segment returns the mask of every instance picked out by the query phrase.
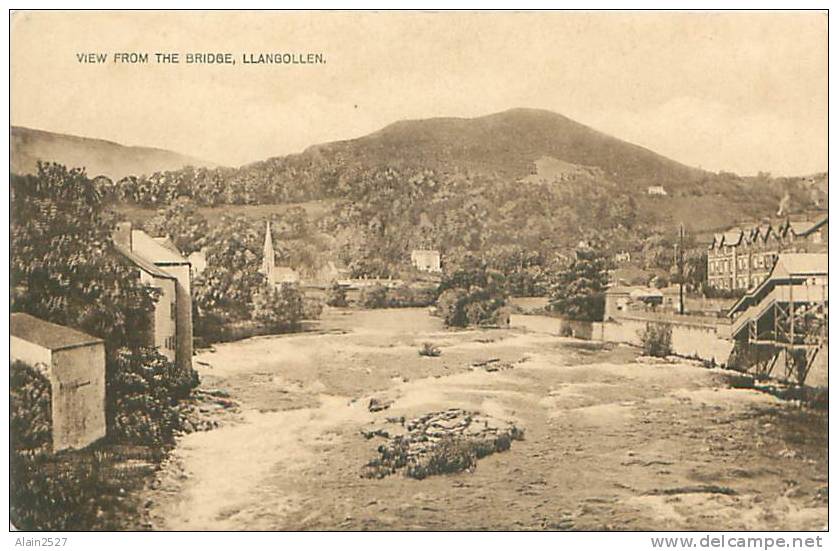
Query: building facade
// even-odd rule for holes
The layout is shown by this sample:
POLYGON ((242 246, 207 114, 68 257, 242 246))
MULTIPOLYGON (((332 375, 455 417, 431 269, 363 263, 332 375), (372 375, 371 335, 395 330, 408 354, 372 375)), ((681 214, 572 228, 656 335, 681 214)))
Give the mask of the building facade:
POLYGON ((441 268, 441 259, 439 251, 435 250, 430 250, 422 249, 420 250, 413 250, 411 253, 411 263, 413 267, 420 271, 437 273, 442 271, 441 268))
POLYGON ((13 313, 10 317, 10 356, 12 361, 19 361, 41 372, 50 381, 51 395, 51 423, 52 451, 83 448, 106 435, 105 406, 105 353, 104 342, 100 339, 61 325, 50 323, 25 313, 13 313))
POLYGON ((746 228, 737 228, 715 235, 708 249, 707 262, 707 279, 710 286, 718 289, 733 290, 746 290, 756 287, 767 277, 780 253, 804 253, 825 252, 828 247, 828 216, 811 221, 792 221, 786 220, 778 224, 761 224, 746 228))
POLYGON ((191 263, 175 250, 167 238, 154 238, 142 231, 131 229, 130 223, 119 223, 114 233, 113 238, 117 249, 125 259, 138 269, 141 282, 157 289, 159 293, 150 323, 151 327, 149 345, 157 348, 159 352, 181 368, 191 368, 193 343, 191 284, 191 263))

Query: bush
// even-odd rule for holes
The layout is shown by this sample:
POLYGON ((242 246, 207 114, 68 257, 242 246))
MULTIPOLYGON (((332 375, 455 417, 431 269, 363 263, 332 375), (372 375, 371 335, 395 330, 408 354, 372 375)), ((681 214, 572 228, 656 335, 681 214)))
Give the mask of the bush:
POLYGON ((99 494, 95 465, 91 462, 65 461, 60 458, 43 457, 38 459, 32 459, 13 453, 11 462, 10 501, 10 519, 17 529, 56 531, 90 529, 96 520, 98 509, 97 499, 99 494))
POLYGON ((10 467, 10 519, 16 528, 26 530, 68 530, 89 529, 96 519, 98 490, 95 464, 78 460, 82 455, 76 452, 63 452, 57 455, 52 453, 51 385, 45 375, 21 362, 13 362, 10 366, 10 436, 11 440, 10 467))
POLYGON ((378 285, 362 289, 360 295, 360 303, 363 307, 368 309, 425 307, 433 305, 436 299, 436 289, 427 287, 412 287, 406 284, 393 288, 388 288, 378 285))
POLYGON ((385 308, 388 306, 387 293, 387 289, 380 285, 372 285, 374 286, 362 288, 360 295, 360 303, 364 308, 373 309, 385 308))
POLYGON ((439 287, 439 296, 437 300, 437 309, 447 326, 462 327, 470 325, 492 325, 498 323, 500 309, 506 305, 504 285, 505 281, 503 273, 488 267, 486 260, 467 255, 460 263, 446 272, 439 287))
POLYGON ((441 354, 441 350, 430 342, 424 342, 422 346, 419 350, 419 355, 429 357, 439 357, 441 354))
POLYGON ((423 479, 429 476, 439 474, 449 474, 474 470, 477 462, 477 456, 474 443, 466 440, 458 439, 449 436, 444 438, 434 445, 425 459, 420 462, 412 462, 407 465, 406 475, 412 478, 423 479))
POLYGON ((348 307, 347 292, 346 287, 336 282, 334 282, 330 289, 327 297, 326 304, 331 307, 348 307))
POLYGON ((10 432, 11 444, 16 453, 31 456, 41 455, 51 452, 52 442, 51 398, 51 386, 46 376, 35 369, 21 362, 16 361, 10 364, 10 432))
POLYGON ((176 400, 185 396, 199 383, 195 370, 184 372, 153 348, 136 349, 120 349, 109 362, 108 385, 107 389, 109 433, 116 441, 153 446, 167 445, 173 441, 174 431, 179 428, 180 420, 175 405, 176 400))
POLYGON ((303 309, 302 316, 304 320, 312 320, 319 319, 323 310, 323 302, 320 298, 304 296, 303 301, 303 309))
POLYGON ((645 329, 640 332, 640 338, 645 356, 664 357, 672 354, 671 339, 672 341, 672 330, 670 324, 660 323, 647 323, 645 329))
POLYGON ((415 288, 408 285, 403 285, 396 288, 387 290, 387 307, 395 308, 426 307, 435 304, 435 289, 431 288, 415 288))
MULTIPOLYGON (((291 331, 299 329, 300 323, 306 316, 306 306, 304 297, 301 291, 294 285, 283 284, 278 289, 267 285, 254 296, 251 316, 253 320, 259 322, 272 329, 279 331, 291 331)), ((312 315, 319 316, 320 310, 307 312, 312 315)))
POLYGON ((500 310, 506 305, 503 296, 493 296, 481 288, 475 288, 469 291, 459 288, 445 290, 437 301, 437 309, 439 314, 444 320, 446 325, 450 327, 460 327, 486 325, 493 325, 498 323, 500 310))

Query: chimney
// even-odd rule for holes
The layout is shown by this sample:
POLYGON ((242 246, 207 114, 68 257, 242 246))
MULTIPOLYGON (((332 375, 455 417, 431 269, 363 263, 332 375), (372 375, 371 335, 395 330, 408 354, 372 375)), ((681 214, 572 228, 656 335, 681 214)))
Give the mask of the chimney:
POLYGON ((124 247, 129 250, 133 250, 132 235, 132 226, 131 222, 118 222, 116 225, 112 234, 112 238, 115 243, 124 247))

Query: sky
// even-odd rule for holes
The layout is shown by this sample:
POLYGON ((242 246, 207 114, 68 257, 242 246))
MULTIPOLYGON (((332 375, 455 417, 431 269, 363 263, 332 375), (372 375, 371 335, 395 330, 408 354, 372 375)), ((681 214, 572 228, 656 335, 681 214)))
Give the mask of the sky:
POLYGON ((827 14, 818 12, 480 12, 17 12, 12 15, 11 58, 11 121, 15 125, 172 150, 220 164, 235 165, 300 151, 313 144, 362 136, 399 120, 446 116, 475 117, 517 107, 544 108, 689 165, 747 175, 766 170, 775 175, 800 175, 827 170, 827 14), (236 65, 114 64, 114 52, 161 52, 230 52, 237 61, 236 65), (242 63, 242 53, 322 53, 325 64, 255 65, 242 63), (77 53, 108 53, 105 64, 78 63, 77 53))

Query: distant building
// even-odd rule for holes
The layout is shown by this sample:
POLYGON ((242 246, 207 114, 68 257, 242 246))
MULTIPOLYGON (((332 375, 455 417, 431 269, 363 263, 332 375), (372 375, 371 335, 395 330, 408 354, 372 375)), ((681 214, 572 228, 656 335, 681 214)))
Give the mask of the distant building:
POLYGON ((300 275, 293 269, 286 266, 275 266, 273 270, 271 281, 275 284, 292 284, 300 282, 300 275))
POLYGON ((663 303, 663 293, 659 290, 646 287, 636 286, 632 286, 617 285, 608 288, 605 293, 605 303, 603 319, 605 321, 612 319, 616 319, 632 311, 640 311, 656 307, 663 303))
POLYGON ((411 262, 414 267, 420 271, 429 272, 441 272, 441 261, 439 251, 435 250, 429 250, 421 249, 411 251, 411 262))
POLYGON ((141 282, 158 289, 160 294, 155 305, 151 327, 150 345, 157 347, 162 354, 182 368, 191 368, 193 339, 191 286, 191 263, 178 252, 167 238, 154 238, 142 231, 132 229, 130 223, 119 223, 115 229, 113 237, 117 250, 130 262, 139 269, 141 282))
POLYGON ((665 196, 669 195, 663 186, 647 186, 647 195, 665 196))
POLYGON ((636 287, 624 286, 614 286, 607 289, 605 293, 605 306, 603 319, 606 321, 610 319, 614 319, 627 312, 629 304, 631 300, 631 293, 636 287))
POLYGON ((106 431, 105 410, 105 349, 103 340, 64 326, 50 323, 25 313, 13 313, 10 317, 10 356, 12 361, 19 361, 41 372, 49 380, 51 388, 51 424, 52 452, 71 448, 80 449, 105 436, 106 431))
POLYGON ((770 272, 777 258, 780 253, 811 253, 826 252, 828 248, 828 217, 824 216, 814 221, 794 221, 786 220, 777 224, 761 224, 745 228, 736 228, 715 235, 708 249, 707 262, 707 276, 709 285, 719 289, 751 289, 760 284, 770 272))
POLYGON ((202 273, 207 268, 206 249, 192 252, 187 258, 190 264, 191 270, 191 274, 193 279, 202 273))
POLYGON ((300 282, 300 275, 293 269, 286 266, 275 266, 275 256, 270 225, 267 221, 265 239, 263 249, 263 257, 262 266, 260 272, 264 274, 269 285, 295 284, 300 282))

